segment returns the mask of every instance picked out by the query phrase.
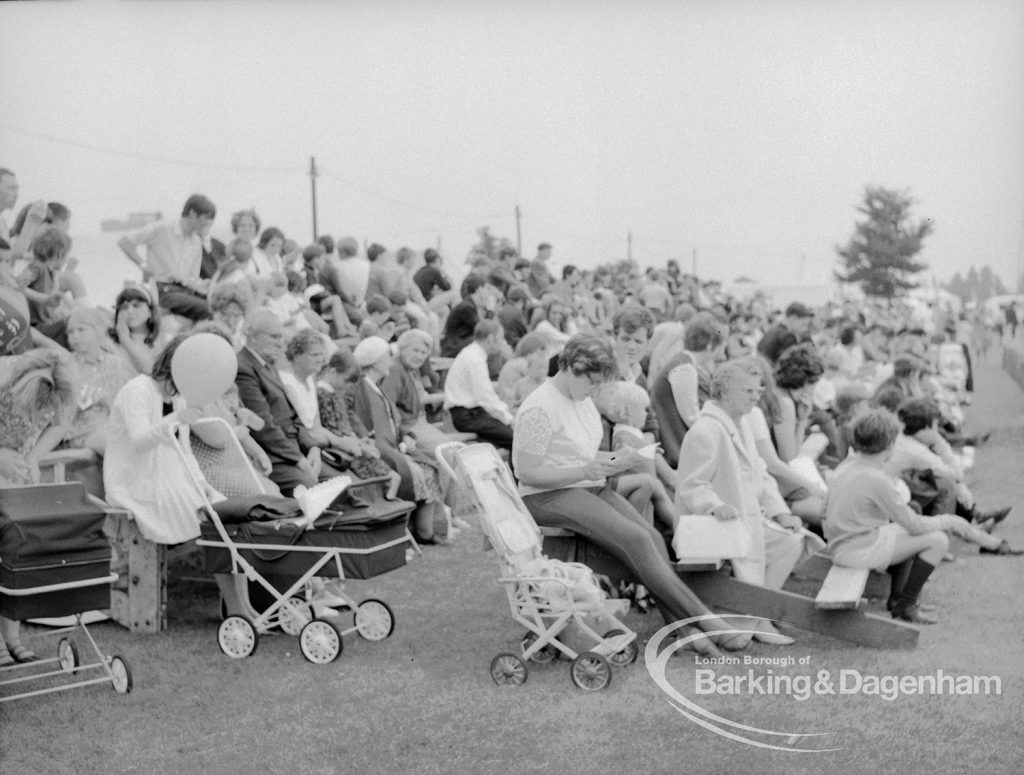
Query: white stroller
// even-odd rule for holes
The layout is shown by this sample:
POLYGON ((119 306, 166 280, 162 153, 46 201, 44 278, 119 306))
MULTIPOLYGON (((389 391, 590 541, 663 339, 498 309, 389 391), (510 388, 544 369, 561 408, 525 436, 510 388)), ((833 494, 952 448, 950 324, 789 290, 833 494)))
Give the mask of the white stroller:
POLYGON ((547 664, 561 654, 571 660, 570 676, 577 687, 590 692, 607 688, 612 678, 611 665, 624 666, 636 661, 638 653, 637 635, 615 616, 622 612, 622 601, 609 600, 586 565, 551 560, 542 554, 541 532, 520 498, 511 473, 492 445, 451 442, 440 445, 435 452, 440 465, 471 494, 482 528, 490 544, 501 555, 505 570, 500 579, 506 591, 513 618, 528 630, 521 642, 521 653, 501 652, 491 661, 490 677, 499 685, 520 685, 528 679, 527 660, 547 664), (593 643, 589 649, 578 652, 566 640, 572 635, 572 643, 593 643))

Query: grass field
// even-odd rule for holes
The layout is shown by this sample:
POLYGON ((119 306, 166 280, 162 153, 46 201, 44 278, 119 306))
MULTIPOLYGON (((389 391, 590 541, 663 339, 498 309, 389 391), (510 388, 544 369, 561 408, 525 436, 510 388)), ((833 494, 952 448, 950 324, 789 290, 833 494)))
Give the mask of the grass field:
MULTIPOLYGON (((170 587, 170 629, 157 635, 132 635, 110 622, 89 628, 107 653, 124 654, 133 668, 136 689, 123 697, 104 685, 0 705, 0 773, 437 773, 626 772, 637 773, 1018 773, 1024 770, 1024 677, 1022 667, 1024 558, 978 557, 975 547, 959 546, 957 562, 944 564, 925 590, 925 599, 937 607, 941 623, 925 629, 914 651, 874 651, 793 629, 797 644, 784 648, 753 645, 746 653, 757 656, 792 656, 808 664, 774 668, 774 674, 794 676, 855 669, 864 675, 994 675, 1002 679, 1000 696, 905 696, 890 701, 862 694, 813 696, 801 701, 788 696, 721 695, 695 698, 706 708, 736 722, 794 733, 823 733, 798 747, 839 749, 828 753, 767 751, 711 733, 678 714, 640 662, 616 672, 608 691, 585 695, 571 684, 566 662, 534 666, 524 686, 500 689, 488 678, 488 662, 500 650, 516 649, 521 632, 512 622, 498 576, 498 558, 481 550, 481 536, 475 528, 452 547, 433 547, 403 569, 370 581, 348 583, 357 598, 374 595, 391 603, 398 623, 392 638, 374 644, 350 635, 340 658, 328 666, 309 665, 300 654, 294 637, 266 635, 253 657, 235 662, 221 654, 216 641, 218 599, 211 585, 181 582, 170 587)), ((973 478, 982 506, 1021 502, 1024 489, 1024 394, 996 367, 997 352, 982 366, 969 426, 996 428, 992 440, 978 451, 973 478)), ((674 686, 693 698, 695 666, 693 654, 673 658, 667 675, 674 686)), ((657 615, 630 613, 627 619, 645 641, 662 623, 657 615)), ((999 532, 1024 544, 1024 511, 1017 509, 999 532)), ((56 648, 37 628, 29 628, 38 651, 56 648)), ((717 667, 718 675, 740 675, 747 667, 717 667)))

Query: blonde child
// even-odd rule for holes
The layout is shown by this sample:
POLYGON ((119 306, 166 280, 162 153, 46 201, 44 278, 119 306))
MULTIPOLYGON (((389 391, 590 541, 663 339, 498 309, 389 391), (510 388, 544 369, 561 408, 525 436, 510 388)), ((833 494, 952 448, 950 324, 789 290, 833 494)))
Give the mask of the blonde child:
MULTIPOLYGON (((611 425, 611 448, 612 452, 631 449, 640 450, 649 446, 640 428, 644 424, 650 400, 648 393, 636 383, 625 381, 604 383, 594 396, 594 402, 603 418, 611 425)), ((671 535, 674 530, 676 517, 673 500, 656 474, 653 453, 648 460, 643 454, 644 461, 618 477, 616 491, 628 499, 640 513, 644 513, 647 503, 652 504, 655 524, 664 534, 671 535)))

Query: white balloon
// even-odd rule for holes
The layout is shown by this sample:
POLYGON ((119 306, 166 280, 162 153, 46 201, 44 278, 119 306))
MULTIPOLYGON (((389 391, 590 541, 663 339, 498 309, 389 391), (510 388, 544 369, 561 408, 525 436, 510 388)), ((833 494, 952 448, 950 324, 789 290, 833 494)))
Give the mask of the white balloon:
POLYGON ((237 358, 232 346, 220 336, 210 333, 200 333, 188 337, 179 346, 172 357, 171 374, 178 392, 190 407, 204 407, 223 395, 234 381, 237 371, 237 358))

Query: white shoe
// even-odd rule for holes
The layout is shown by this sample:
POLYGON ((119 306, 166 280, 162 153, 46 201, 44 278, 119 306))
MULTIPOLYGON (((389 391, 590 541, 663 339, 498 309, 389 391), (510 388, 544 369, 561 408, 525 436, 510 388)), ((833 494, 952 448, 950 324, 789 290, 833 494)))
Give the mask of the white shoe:
POLYGON ((782 646, 791 645, 795 643, 795 639, 778 632, 773 625, 766 623, 762 623, 759 631, 753 634, 753 638, 758 641, 764 644, 782 646))
POLYGON ((452 516, 452 525, 456 528, 463 530, 466 530, 472 528, 469 522, 462 518, 452 516))
POLYGON ((759 632, 752 637, 758 641, 765 644, 781 646, 791 645, 795 643, 795 639, 777 632, 775 633, 759 632))
POLYGON ((312 606, 313 613, 316 618, 320 619, 335 618, 340 616, 340 613, 334 608, 314 602, 312 606))

